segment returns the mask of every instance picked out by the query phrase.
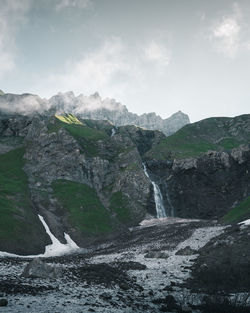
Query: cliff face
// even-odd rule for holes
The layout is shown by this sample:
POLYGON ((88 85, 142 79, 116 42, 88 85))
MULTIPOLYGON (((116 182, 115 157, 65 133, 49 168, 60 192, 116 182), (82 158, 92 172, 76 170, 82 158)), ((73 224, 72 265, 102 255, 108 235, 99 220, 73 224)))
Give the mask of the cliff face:
POLYGON ((165 200, 165 204, 169 215, 174 211, 174 216, 189 218, 216 219, 220 219, 236 206, 244 199, 250 195, 250 146, 244 145, 234 149, 230 152, 218 152, 214 151, 208 152, 198 157, 164 162, 148 161, 148 166, 161 188, 165 200))
POLYGON ((234 118, 213 118, 186 126, 175 134, 165 139, 147 153, 146 156, 148 167, 156 182, 160 185, 168 212, 174 211, 174 215, 179 217, 200 218, 208 219, 213 218, 221 218, 225 215, 226 220, 233 221, 233 214, 238 219, 250 216, 250 210, 244 209, 241 216, 237 213, 238 207, 243 200, 248 198, 250 194, 250 115, 244 115, 234 118))

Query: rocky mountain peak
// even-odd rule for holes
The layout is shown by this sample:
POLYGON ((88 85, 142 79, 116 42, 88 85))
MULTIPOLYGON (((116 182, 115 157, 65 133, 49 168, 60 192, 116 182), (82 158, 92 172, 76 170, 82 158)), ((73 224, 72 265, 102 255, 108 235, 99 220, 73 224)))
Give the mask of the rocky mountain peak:
POLYGON ((61 94, 53 97, 49 100, 54 111, 61 113, 63 112, 78 115, 82 118, 101 120, 108 120, 116 126, 134 125, 153 130, 160 130, 166 135, 170 135, 185 125, 190 123, 189 117, 180 111, 174 114, 170 117, 166 119, 163 119, 154 112, 138 115, 128 111, 127 107, 113 99, 108 98, 102 99, 98 92, 96 92, 88 97, 81 94, 75 98, 71 93, 61 94))
POLYGON ((160 130, 167 136, 172 134, 181 128, 185 125, 190 123, 188 116, 180 111, 174 114, 170 117, 166 119, 162 119, 160 116, 153 112, 140 115, 129 112, 126 106, 118 102, 114 99, 106 98, 101 97, 98 92, 88 96, 81 94, 77 96, 71 91, 63 93, 61 92, 56 95, 52 96, 49 100, 43 99, 36 95, 26 93, 21 95, 15 94, 5 94, 0 91, 0 111, 5 114, 16 114, 30 115, 34 113, 51 114, 61 114, 66 113, 76 115, 84 119, 103 120, 107 120, 116 126, 134 125, 151 130, 160 130))

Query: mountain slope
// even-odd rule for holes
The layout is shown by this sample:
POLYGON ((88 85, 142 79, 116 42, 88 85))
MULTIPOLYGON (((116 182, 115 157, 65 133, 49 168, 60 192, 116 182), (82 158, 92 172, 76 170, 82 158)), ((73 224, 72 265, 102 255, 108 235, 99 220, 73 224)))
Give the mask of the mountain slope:
POLYGON ((3 194, 1 210, 2 223, 6 224, 1 228, 0 239, 0 250, 7 250, 8 252, 33 254, 41 251, 49 240, 38 219, 37 213, 43 216, 53 233, 61 242, 65 242, 64 232, 69 233, 72 238, 80 245, 90 244, 92 240, 111 235, 125 229, 129 226, 135 225, 145 217, 151 205, 152 193, 152 187, 143 170, 141 155, 164 138, 163 134, 157 131, 143 130, 134 126, 127 126, 116 128, 114 134, 114 126, 106 121, 83 120, 72 115, 36 115, 32 116, 12 115, 8 117, 4 115, 0 120, 0 157, 5 175, 1 179, 1 187, 3 194), (17 235, 13 237, 13 244, 8 233, 18 228, 17 235), (22 249, 19 249, 17 238, 22 238, 22 249), (31 237, 35 240, 36 246, 29 243, 31 237), (36 236, 42 234, 41 239, 36 236), (24 235, 26 231, 29 236, 24 235), (30 224, 33 228, 29 229, 30 224))
POLYGON ((148 155, 157 159, 172 158, 178 158, 178 159, 190 157, 195 157, 210 150, 217 151, 227 151, 238 147, 242 144, 249 144, 250 140, 250 115, 246 114, 232 118, 222 117, 210 118, 194 123, 185 126, 174 134, 165 139, 163 139, 161 143, 149 152, 148 155))

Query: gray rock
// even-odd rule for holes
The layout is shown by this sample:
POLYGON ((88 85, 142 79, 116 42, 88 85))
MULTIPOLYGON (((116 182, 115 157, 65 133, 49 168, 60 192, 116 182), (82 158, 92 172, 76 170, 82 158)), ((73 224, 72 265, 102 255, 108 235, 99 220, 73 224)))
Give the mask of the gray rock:
POLYGON ((172 134, 185 125, 190 123, 189 116, 179 111, 168 118, 164 119, 154 113, 151 113, 139 115, 129 112, 125 106, 117 102, 113 99, 102 99, 97 92, 89 97, 81 95, 75 97, 73 92, 68 92, 66 93, 60 93, 52 97, 49 101, 51 105, 51 111, 59 113, 72 113, 81 116, 81 118, 99 120, 106 120, 111 121, 115 126, 136 125, 151 130, 160 130, 166 135, 172 134))
POLYGON ((144 258, 161 258, 166 259, 170 256, 167 253, 159 251, 152 251, 148 252, 148 253, 144 255, 144 258))
POLYGON ((22 277, 31 278, 46 278, 44 279, 50 278, 54 279, 62 276, 63 272, 61 268, 54 266, 48 264, 44 262, 39 258, 36 258, 30 262, 25 268, 22 274, 21 275, 22 277))
POLYGON ((190 255, 197 254, 197 251, 192 249, 190 246, 188 246, 184 248, 177 251, 176 254, 177 255, 187 256, 190 255))

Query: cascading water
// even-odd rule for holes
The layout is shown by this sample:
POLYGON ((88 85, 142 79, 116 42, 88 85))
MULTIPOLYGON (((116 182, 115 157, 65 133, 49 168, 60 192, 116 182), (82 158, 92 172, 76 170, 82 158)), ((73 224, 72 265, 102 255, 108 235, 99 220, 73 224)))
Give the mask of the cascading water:
POLYGON ((162 218, 167 217, 165 209, 163 202, 163 198, 159 187, 155 182, 151 180, 147 171, 146 165, 143 163, 142 163, 145 175, 149 178, 153 186, 154 194, 154 199, 156 208, 157 218, 162 218))
POLYGON ((112 130, 111 137, 112 137, 116 134, 116 130, 117 129, 113 128, 112 128, 111 132, 112 130))

